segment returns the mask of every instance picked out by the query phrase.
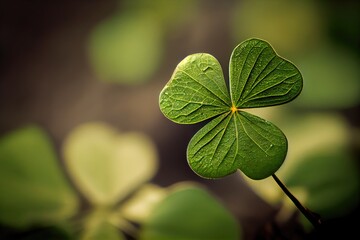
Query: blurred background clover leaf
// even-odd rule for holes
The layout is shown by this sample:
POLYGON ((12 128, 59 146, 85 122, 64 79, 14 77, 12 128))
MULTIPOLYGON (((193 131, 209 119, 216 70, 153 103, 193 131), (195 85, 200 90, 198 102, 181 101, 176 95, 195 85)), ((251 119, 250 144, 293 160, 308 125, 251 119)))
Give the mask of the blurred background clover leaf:
MULTIPOLYGON (((344 5, 344 7, 336 7, 334 13, 330 11, 331 5, 326 6, 313 1, 297 1, 277 0, 271 1, 261 0, 255 1, 243 0, 238 2, 232 11, 232 38, 236 41, 240 39, 255 36, 266 39, 282 54, 297 59, 296 64, 303 76, 306 86, 301 95, 294 103, 298 108, 307 109, 344 109, 358 106, 360 102, 360 70, 358 66, 358 51, 349 50, 347 46, 342 46, 328 36, 335 33, 332 31, 338 31, 340 26, 345 25, 344 32, 341 37, 349 35, 358 36, 359 22, 357 18, 353 18, 352 12, 358 11, 358 6, 344 5)), ((356 42, 358 37, 348 38, 356 42)))
POLYGON ((116 239, 124 239, 118 228, 128 232, 132 230, 132 226, 119 215, 117 211, 114 211, 118 203, 151 179, 155 175, 158 166, 156 149, 152 141, 144 134, 136 132, 119 133, 116 129, 105 123, 101 122, 89 122, 80 125, 73 129, 64 141, 63 150, 65 162, 70 175, 79 190, 93 206, 90 210, 84 222, 84 229, 82 235, 82 239, 96 239, 113 236, 115 233, 116 239))
MULTIPOLYGON (((204 193, 200 198, 196 195, 196 191, 205 191, 198 187, 194 189, 195 193, 190 195, 181 192, 177 194, 182 199, 168 206, 166 204, 176 188, 164 188, 148 183, 157 172, 157 155, 154 144, 145 135, 138 133, 119 133, 109 125, 99 122, 89 122, 76 127, 69 135, 64 144, 64 155, 67 167, 71 176, 81 193, 92 203, 93 207, 88 213, 84 221, 84 228, 81 235, 81 239, 126 239, 124 233, 139 239, 160 239, 147 234, 148 231, 163 235, 171 233, 174 237, 178 235, 184 239, 206 239, 209 222, 214 225, 216 232, 221 229, 223 234, 236 234, 239 228, 236 221, 230 213, 209 194, 204 193), (199 222, 196 226, 189 225, 187 219, 189 214, 201 216, 208 221, 199 222), (157 211, 161 221, 170 222, 170 226, 151 225, 157 221, 157 211), (199 209, 185 206, 193 206, 198 200, 204 207, 199 209), (145 230, 140 227, 140 234, 134 224, 146 225, 145 230), (230 224, 227 228, 223 229, 223 223, 230 224), (178 229, 172 229, 171 224, 175 225, 178 229), (203 205, 207 201, 210 205, 203 205), (187 214, 183 214, 187 208, 187 214)), ((225 239, 239 239, 233 237, 225 239)))
POLYGON ((28 228, 35 225, 52 226, 64 221, 74 215, 77 211, 79 202, 75 192, 65 177, 59 164, 57 155, 47 134, 41 128, 36 125, 29 125, 10 132, 0 138, 0 222, 13 227, 28 228))
MULTIPOLYGON (((354 157, 349 151, 350 145, 350 128, 343 117, 334 113, 317 113, 299 114, 288 112, 284 108, 276 112, 270 110, 264 112, 253 110, 256 114, 265 116, 273 120, 281 123, 290 143, 287 159, 281 168, 278 170, 277 175, 283 180, 285 184, 303 204, 307 206, 313 211, 321 215, 324 220, 330 220, 343 217, 355 210, 359 202, 360 186, 359 172, 354 157), (281 120, 284 113, 289 117, 288 121, 281 120)), ((259 196, 270 204, 279 206, 278 221, 285 222, 296 213, 296 208, 270 178, 259 181, 253 181, 247 178, 243 178, 249 183, 249 185, 259 196)), ((301 217, 302 222, 305 227, 310 228, 311 226, 305 218, 301 217)))
POLYGON ((92 31, 89 38, 88 46, 89 60, 92 67, 99 80, 112 83, 131 84, 140 84, 149 81, 161 65, 165 49, 165 37, 167 32, 191 20, 197 6, 196 1, 188 1, 177 0, 172 2, 164 1, 124 1, 123 5, 107 18, 97 24, 92 31), (178 12, 182 13, 180 16, 178 12), (177 15, 177 17, 172 16, 177 15))
POLYGON ((89 52, 90 60, 95 72, 100 80, 109 82, 133 84, 143 82, 151 77, 159 66, 162 56, 163 49, 162 32, 158 22, 150 15, 139 12, 138 14, 118 14, 114 15, 100 23, 93 31, 89 43, 89 52), (141 65, 141 71, 138 70, 141 65))
POLYGON ((156 173, 158 165, 156 148, 150 138, 139 132, 120 133, 114 128, 103 122, 87 122, 76 127, 70 132, 63 144, 63 154, 66 168, 61 167, 50 139, 40 127, 33 125, 24 127, 9 133, 0 139, 0 193, 0 219, 2 230, 0 237, 13 239, 20 234, 27 239, 52 238, 61 239, 112 239, 116 240, 127 239, 160 239, 164 236, 185 239, 208 239, 208 236, 222 236, 226 239, 239 239, 241 233, 239 224, 231 213, 201 185, 189 182, 167 187, 161 187, 149 182, 156 173), (68 181, 63 170, 66 170, 76 189, 68 181), (188 219, 189 215, 196 216, 190 225, 188 219), (81 193, 85 198, 78 198, 81 193))
POLYGON ((226 208, 204 188, 192 184, 181 183, 171 186, 169 194, 163 201, 154 207, 154 209, 140 231, 140 239, 149 240, 200 240, 215 239, 220 240, 224 239, 229 240, 237 240, 242 239, 242 233, 238 222, 226 208))
POLYGON ((143 134, 132 132, 119 134, 114 128, 104 123, 96 122, 89 122, 81 125, 72 130, 66 139, 63 147, 65 163, 74 182, 89 201, 95 205, 113 205, 125 197, 140 185, 149 180, 153 177, 157 170, 157 155, 155 147, 150 139, 143 134))
POLYGON ((229 69, 229 78, 230 95, 219 63, 212 55, 204 53, 190 55, 179 63, 169 81, 160 93, 159 102, 160 108, 165 116, 176 123, 185 124, 194 124, 215 117, 194 135, 188 144, 187 153, 188 162, 193 171, 204 178, 220 178, 235 172, 238 168, 249 177, 253 179, 263 179, 275 173, 284 161, 287 153, 287 139, 280 129, 270 122, 242 110, 246 108, 253 108, 273 106, 289 102, 298 96, 302 89, 302 76, 298 69, 290 62, 277 55, 269 43, 259 39, 249 39, 236 46, 231 55, 229 69))

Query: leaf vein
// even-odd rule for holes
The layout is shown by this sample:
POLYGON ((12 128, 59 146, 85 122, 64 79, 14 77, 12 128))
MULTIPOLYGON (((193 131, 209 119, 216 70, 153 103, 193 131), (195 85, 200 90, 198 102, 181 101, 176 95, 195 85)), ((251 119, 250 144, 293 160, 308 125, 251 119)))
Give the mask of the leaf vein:
POLYGON ((199 81, 198 81, 192 76, 190 74, 183 70, 180 70, 178 71, 182 72, 192 79, 197 83, 200 85, 209 92, 216 98, 222 102, 226 105, 228 105, 228 103, 221 98, 215 93, 210 89, 203 84, 199 81))
MULTIPOLYGON (((256 125, 256 126, 269 133, 267 130, 255 124, 249 119, 244 115, 242 115, 242 117, 249 122, 248 126, 254 131, 260 135, 260 136, 266 140, 272 144, 270 145, 275 145, 272 141, 267 138, 255 128, 251 125, 256 125)), ((249 138, 251 140, 267 155, 268 155, 267 152, 270 148, 265 149, 249 134, 247 129, 246 128, 244 124, 239 117, 239 120, 241 124, 244 131, 249 138)))
MULTIPOLYGON (((252 95, 247 99, 241 103, 244 103, 257 99, 265 98, 264 97, 260 97, 256 98, 256 96, 266 91, 279 85, 283 83, 287 80, 297 75, 297 73, 295 73, 295 74, 281 80, 281 81, 269 86, 270 87, 265 88, 258 92, 252 95)), ((284 96, 288 94, 292 89, 294 87, 295 83, 292 83, 288 90, 285 93, 274 95, 271 96, 284 96)))

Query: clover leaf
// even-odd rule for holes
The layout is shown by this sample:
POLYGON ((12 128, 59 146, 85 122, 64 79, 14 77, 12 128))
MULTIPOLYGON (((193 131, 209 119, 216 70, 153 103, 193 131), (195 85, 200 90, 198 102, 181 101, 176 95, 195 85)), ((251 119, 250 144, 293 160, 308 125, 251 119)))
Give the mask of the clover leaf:
POLYGON ((244 111, 245 108, 267 107, 286 103, 297 97, 302 89, 302 76, 298 69, 290 62, 277 55, 269 43, 259 39, 249 39, 238 45, 233 51, 230 59, 229 74, 230 95, 226 85, 220 64, 212 55, 205 53, 199 53, 188 56, 179 63, 169 81, 160 93, 159 100, 160 109, 165 116, 176 123, 185 124, 192 124, 214 118, 197 132, 189 142, 187 150, 187 160, 193 171, 204 178, 220 178, 235 172, 239 169, 246 175, 253 179, 263 179, 275 173, 282 164, 287 154, 287 139, 281 130, 272 123, 244 111))

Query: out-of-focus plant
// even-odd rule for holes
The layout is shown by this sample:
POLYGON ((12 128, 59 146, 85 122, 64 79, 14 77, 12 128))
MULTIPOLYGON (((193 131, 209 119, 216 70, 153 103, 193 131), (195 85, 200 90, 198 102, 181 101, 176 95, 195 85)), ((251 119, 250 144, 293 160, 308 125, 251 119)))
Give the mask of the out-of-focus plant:
POLYGON ((165 42, 165 38, 170 30, 179 28, 178 26, 190 20, 197 5, 197 1, 189 1, 177 0, 175 1, 123 1, 123 6, 108 17, 96 25, 90 35, 89 42, 89 57, 90 63, 99 79, 99 80, 113 83, 132 84, 137 84, 142 83, 150 79, 159 67, 163 57, 165 42), (138 70, 141 66, 141 71, 138 70))
POLYGON ((353 19, 355 9, 359 8, 358 3, 344 4, 344 7, 332 7, 338 18, 332 19, 329 7, 333 4, 325 4, 320 1, 300 1, 276 0, 272 1, 260 0, 256 1, 244 0, 237 3, 232 12, 231 31, 235 40, 254 36, 268 40, 280 53, 297 59, 297 67, 301 70, 306 86, 301 95, 293 104, 297 108, 315 109, 339 109, 357 106, 360 102, 360 79, 359 59, 356 52, 351 49, 341 45, 329 36, 329 31, 334 28, 341 28, 343 32, 339 38, 344 38, 354 42, 358 41, 358 22, 353 19))
POLYGON ((248 38, 254 36, 268 40, 276 48, 279 53, 297 57, 303 53, 305 49, 312 49, 322 42, 325 34, 323 13, 315 1, 301 1, 275 0, 271 1, 261 0, 254 1, 248 0, 244 0, 236 3, 232 11, 231 22, 231 32, 234 40, 248 38))
POLYGON ((244 111, 242 109, 265 107, 283 104, 292 100, 298 96, 302 89, 302 76, 298 69, 290 62, 277 55, 268 42, 258 39, 249 39, 236 46, 231 55, 229 70, 229 78, 230 95, 227 89, 219 62, 211 54, 202 53, 190 55, 179 63, 169 81, 160 93, 159 100, 160 109, 166 117, 177 123, 184 124, 193 124, 209 119, 213 119, 197 132, 189 142, 187 150, 187 159, 191 169, 203 178, 219 178, 233 173, 239 169, 249 178, 257 180, 272 176, 282 189, 306 217, 316 226, 321 225, 321 220, 318 216, 307 209, 292 195, 275 174, 285 159, 288 147, 286 137, 280 129, 270 122, 244 111))
POLYGON ((4 136, 0 140, 0 222, 16 227, 24 228, 35 223, 48 223, 57 222, 69 218, 76 212, 78 205, 78 200, 74 190, 70 187, 68 182, 64 177, 59 164, 58 159, 48 136, 42 129, 33 126, 29 126, 13 132, 4 136))
POLYGON ((142 83, 151 77, 159 66, 162 58, 163 46, 163 33, 160 26, 150 13, 144 11, 142 12, 136 12, 118 13, 99 23, 93 31, 90 37, 89 48, 89 55, 91 64, 99 80, 116 83, 122 83, 129 84, 142 83), (137 69, 141 65, 141 72, 137 69))
POLYGON ((81 125, 74 129, 64 142, 63 149, 66 170, 76 188, 72 187, 65 177, 60 166, 50 140, 45 132, 37 126, 28 126, 5 135, 0 141, 0 194, 0 221, 2 225, 0 233, 0 237, 15 239, 19 236, 29 239, 49 238, 64 239, 127 239, 127 234, 136 239, 157 239, 209 239, 209 236, 215 236, 219 239, 237 239, 242 238, 239 225, 232 215, 208 192, 202 186, 191 183, 184 183, 164 188, 148 183, 157 171, 157 155, 155 146, 145 134, 133 132, 119 133, 109 125, 98 121, 81 125), (76 193, 77 189, 87 201, 82 202, 76 193), (193 217, 193 221, 187 220, 190 213, 193 217))
MULTIPOLYGON (((303 114, 287 113, 285 108, 277 112, 271 111, 264 112, 256 111, 257 114, 264 115, 276 121, 280 121, 289 140, 290 145, 286 163, 279 170, 277 174, 291 191, 296 194, 297 198, 311 209, 321 215, 324 220, 329 220, 343 217, 350 213, 359 205, 360 187, 360 176, 354 155, 349 151, 350 145, 349 141, 351 128, 341 116, 333 113, 311 113, 303 114), (286 114, 288 121, 281 120, 283 114, 286 114)), ((287 221, 295 212, 296 210, 280 190, 276 190, 274 182, 269 179, 264 179, 259 182, 244 178, 255 192, 262 198, 272 205, 281 207, 278 216, 279 222, 287 221)), ((302 221, 305 227, 310 227, 307 221, 302 221)))
POLYGON ((360 71, 359 67, 360 62, 354 53, 341 47, 337 47, 324 43, 322 46, 315 49, 299 59, 298 65, 307 81, 306 84, 308 86, 301 96, 295 104, 299 107, 311 109, 335 109, 350 108, 360 104, 360 71))

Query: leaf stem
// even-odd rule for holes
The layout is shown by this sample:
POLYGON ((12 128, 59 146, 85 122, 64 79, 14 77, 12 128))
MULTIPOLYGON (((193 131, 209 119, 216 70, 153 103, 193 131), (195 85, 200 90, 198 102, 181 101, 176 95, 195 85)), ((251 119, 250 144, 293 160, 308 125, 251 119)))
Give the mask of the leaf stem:
POLYGON ((298 200, 287 188, 274 173, 272 176, 276 182, 284 192, 290 199, 305 217, 312 223, 315 228, 319 228, 321 226, 322 222, 322 221, 319 215, 311 211, 307 208, 302 205, 298 200))

